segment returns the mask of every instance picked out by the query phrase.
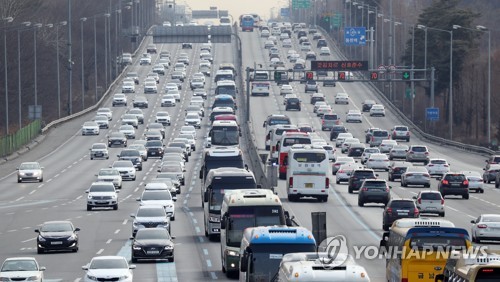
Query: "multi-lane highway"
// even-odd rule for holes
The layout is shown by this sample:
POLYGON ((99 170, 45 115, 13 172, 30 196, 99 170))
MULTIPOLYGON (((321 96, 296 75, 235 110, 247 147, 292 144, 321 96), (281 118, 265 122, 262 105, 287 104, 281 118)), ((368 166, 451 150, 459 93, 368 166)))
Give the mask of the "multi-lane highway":
MULTIPOLYGON (((130 259, 131 213, 135 213, 138 205, 135 199, 141 195, 145 183, 155 177, 158 159, 149 158, 135 181, 125 181, 119 195, 119 209, 86 211, 86 189, 96 179, 95 175, 100 168, 107 167, 115 160, 120 148, 110 148, 110 160, 90 160, 88 150, 93 142, 106 142, 106 133, 118 129, 121 115, 127 111, 126 107, 113 107, 113 119, 108 130, 101 130, 100 136, 81 136, 80 128, 83 122, 93 119, 93 112, 52 129, 39 145, 29 152, 0 166, 0 208, 2 216, 0 220, 0 260, 14 256, 34 256, 46 268, 45 277, 51 281, 81 281, 84 275, 81 266, 89 262, 92 257, 100 255, 122 255, 130 259), (42 222, 51 220, 70 220, 80 229, 80 250, 76 253, 53 253, 40 255, 36 253, 36 235, 34 231, 42 222), (39 161, 44 167, 44 183, 16 183, 15 168, 23 161, 39 161)), ((172 224, 172 233, 175 237, 175 262, 140 262, 134 272, 135 281, 188 281, 227 280, 221 270, 220 243, 208 241, 204 235, 203 214, 198 176, 204 139, 210 122, 205 117, 202 128, 197 131, 197 149, 187 162, 186 183, 176 203, 176 219, 172 224)), ((382 232, 382 205, 357 206, 357 194, 348 194, 346 184, 335 184, 333 175, 328 203, 312 201, 288 202, 284 182, 280 180, 276 190, 285 206, 301 225, 311 229, 311 212, 326 211, 328 235, 342 234, 347 237, 349 245, 378 245, 382 232)), ((304 85, 293 81, 292 86, 302 101, 302 111, 285 111, 278 87, 273 83, 270 97, 251 97, 250 128, 253 136, 242 136, 247 140, 255 140, 259 153, 265 153, 263 121, 267 115, 275 113, 286 113, 294 123, 310 123, 325 140, 329 140, 329 132, 321 132, 320 120, 313 114, 309 98, 311 94, 304 93, 304 85)), ((482 213, 496 213, 500 207, 500 191, 490 184, 485 184, 485 194, 474 194, 467 200, 451 197, 446 199, 446 217, 460 227, 470 229, 470 220, 482 213)), ((338 83, 336 87, 320 87, 320 92, 324 93, 328 102, 343 120, 348 109, 359 109, 363 100, 378 97, 363 83, 338 83), (334 105, 333 99, 336 92, 347 92, 350 97, 349 105, 334 105)), ((182 91, 181 100, 176 107, 160 108, 161 94, 146 94, 150 106, 145 111, 145 125, 140 125, 136 136, 141 136, 148 122, 154 122, 154 113, 161 109, 169 111, 173 123, 166 128, 166 143, 177 136, 179 129, 184 123, 184 109, 189 103, 192 93, 185 81, 182 91)), ((431 156, 448 159, 453 171, 468 170, 482 171, 486 157, 428 143, 413 134, 410 144, 425 144, 429 147, 431 156)), ((267 67, 269 59, 263 40, 257 31, 240 34, 243 48, 243 67, 261 64, 267 67)), ((402 123, 395 115, 387 111, 386 117, 371 117, 364 115, 362 124, 348 124, 349 131, 357 138, 364 139, 364 130, 369 127, 389 128, 402 123)), ((193 44, 194 49, 181 49, 180 44, 157 44, 158 52, 170 51, 174 59, 182 52, 186 52, 190 59, 186 81, 198 71, 200 44, 193 44)), ((222 62, 234 62, 236 48, 234 44, 213 44, 212 53, 214 57, 213 71, 222 62)), ((385 261, 360 259, 359 263, 365 267, 373 281, 385 281, 385 261)), ((410 198, 423 188, 402 188, 399 182, 392 182, 392 197, 410 198)), ((151 66, 140 66, 137 60, 126 71, 138 71, 141 83, 135 90, 141 95, 144 80, 151 66)), ((205 107, 210 108, 214 86, 211 75, 205 88, 209 94, 205 107)), ((162 94, 164 84, 169 81, 171 69, 161 78, 159 88, 162 94)), ((298 40, 293 33, 293 49, 299 50, 298 40)), ((281 58, 286 61, 287 48, 281 48, 281 58)), ((437 189, 437 181, 432 179, 431 189, 437 189)), ((334 54, 323 59, 338 59, 338 55, 334 54)), ((387 178, 386 172, 378 172, 380 177, 387 178)), ((138 94, 127 94, 130 101, 138 94)), ((242 96, 238 99, 241 106, 244 100, 242 96)), ((158 61, 158 55, 153 55, 153 61, 158 61)), ((111 100, 103 106, 111 107, 111 100)), ((240 88, 240 96, 245 92, 240 88)), ((305 53, 299 51, 304 58, 305 53)))

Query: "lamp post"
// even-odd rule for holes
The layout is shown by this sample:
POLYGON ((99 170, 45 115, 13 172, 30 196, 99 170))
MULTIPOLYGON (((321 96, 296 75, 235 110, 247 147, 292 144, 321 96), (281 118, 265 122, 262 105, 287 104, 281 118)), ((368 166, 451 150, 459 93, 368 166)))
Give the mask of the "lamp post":
POLYGON ((34 41, 34 108, 35 114, 34 116, 36 120, 36 115, 38 103, 37 83, 37 43, 36 45, 37 39, 37 29, 43 26, 41 23, 38 23, 33 25, 34 29, 33 35, 34 41))
POLYGON ((72 115, 72 67, 73 63, 72 58, 72 17, 71 4, 72 0, 68 0, 68 44, 67 42, 68 50, 68 82, 68 115, 72 115))
MULTIPOLYGON (((17 49, 18 69, 18 115, 19 129, 23 128, 22 127, 22 91, 21 74, 21 70, 20 49, 21 51, 20 44, 20 32, 24 30, 25 30, 29 29, 27 28, 23 29, 18 29, 17 32, 17 45, 18 51, 17 49)), ((31 22, 23 22, 22 25, 29 27, 31 24, 31 22)))
POLYGON ((88 19, 86 17, 82 17, 81 19, 80 17, 80 24, 81 30, 80 28, 81 34, 81 85, 82 105, 82 110, 86 109, 85 108, 85 83, 84 78, 85 80, 84 71, 84 41, 83 26, 84 22, 88 19))
MULTIPOLYGON (((418 27, 416 28, 424 30, 424 71, 424 76, 427 78, 426 72, 427 68, 427 27, 423 25, 420 24, 416 26, 418 27)), ((431 107, 434 107, 434 101, 432 98, 431 103, 431 107)))
POLYGON ((59 49, 59 26, 64 26, 68 23, 65 21, 63 21, 55 25, 56 27, 56 53, 57 77, 57 87, 58 107, 58 118, 62 117, 61 116, 61 97, 60 80, 60 76, 59 49))
POLYGON ((104 15, 105 19, 104 20, 104 30, 105 40, 104 53, 105 57, 104 61, 105 69, 105 85, 107 89, 108 83, 108 41, 108 33, 107 28, 108 30, 107 22, 108 22, 107 18, 111 15, 107 13, 105 14, 104 15))
POLYGON ((97 49, 96 30, 96 16, 93 17, 94 36, 94 72, 95 76, 94 80, 95 84, 95 102, 96 104, 98 100, 97 83, 97 49))
POLYGON ((453 25, 453 29, 458 29, 460 28, 472 31, 483 32, 488 34, 488 71, 487 102, 487 136, 488 144, 492 143, 491 142, 491 31, 487 28, 483 26, 479 25, 477 25, 475 29, 471 28, 464 27, 459 25, 453 25))
MULTIPOLYGON (((8 76, 7 55, 7 41, 6 36, 7 30, 4 30, 3 38, 4 48, 4 65, 5 85, 5 102, 6 122, 6 136, 9 135, 9 110, 8 89, 8 76)), ((5 26, 13 21, 13 17, 5 17, 7 18, 2 18, 3 21, 5 21, 5 26)))

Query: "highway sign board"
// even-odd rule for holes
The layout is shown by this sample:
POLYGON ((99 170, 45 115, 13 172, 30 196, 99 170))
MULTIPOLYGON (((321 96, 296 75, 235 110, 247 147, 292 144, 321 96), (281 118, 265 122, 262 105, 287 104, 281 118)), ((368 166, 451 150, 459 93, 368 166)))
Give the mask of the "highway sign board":
POLYGON ((292 0, 292 8, 295 9, 303 9, 310 8, 310 0, 292 0))
POLYGON ((344 44, 350 46, 359 46, 366 45, 366 28, 364 27, 348 27, 344 28, 344 44))
POLYGON ((439 121, 439 108, 426 108, 426 119, 429 121, 439 121))
POLYGON ((311 70, 316 71, 320 70, 333 71, 364 71, 368 70, 368 61, 311 61, 311 70))
POLYGON ((280 12, 281 17, 289 17, 289 10, 290 12, 289 8, 282 8, 281 7, 280 12))

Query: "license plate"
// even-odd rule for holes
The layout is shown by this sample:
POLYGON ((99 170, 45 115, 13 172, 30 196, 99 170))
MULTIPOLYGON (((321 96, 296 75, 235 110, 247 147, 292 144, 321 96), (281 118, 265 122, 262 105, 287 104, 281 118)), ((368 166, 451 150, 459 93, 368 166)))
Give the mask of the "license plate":
POLYGON ((101 153, 96 153, 95 156, 99 156, 102 157, 104 155, 101 153))
POLYGON ((156 152, 151 152, 151 155, 156 155, 156 152))
POLYGON ((62 243, 62 241, 54 241, 50 243, 53 245, 61 245, 62 243))
POLYGON ((408 215, 408 213, 406 212, 399 212, 398 215, 408 215))
POLYGON ((458 187, 461 185, 459 184, 451 184, 452 187, 458 187))
POLYGON ((105 201, 98 201, 95 203, 100 204, 106 204, 109 202, 105 201))
POLYGON ((437 208, 435 207, 430 207, 427 209, 431 210, 435 210, 437 208))
POLYGON ((155 250, 157 251, 147 251, 147 254, 154 255, 155 254, 159 254, 159 251, 155 250))
POLYGON ((305 183, 305 188, 313 188, 313 183, 305 183))

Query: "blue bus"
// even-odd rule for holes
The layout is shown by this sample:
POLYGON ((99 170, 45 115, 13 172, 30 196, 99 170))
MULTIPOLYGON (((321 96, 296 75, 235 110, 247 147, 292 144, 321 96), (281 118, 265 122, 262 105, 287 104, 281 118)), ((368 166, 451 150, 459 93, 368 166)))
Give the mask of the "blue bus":
POLYGON ((269 226, 261 227, 246 228, 240 245, 240 281, 256 282, 259 281, 272 281, 279 271, 280 262, 285 254, 299 252, 316 252, 316 242, 311 232, 307 229, 303 227, 269 226))
POLYGON ((251 15, 242 15, 240 18, 240 25, 241 27, 243 32, 246 31, 248 31, 253 32, 254 26, 255 20, 254 22, 254 17, 251 15))

